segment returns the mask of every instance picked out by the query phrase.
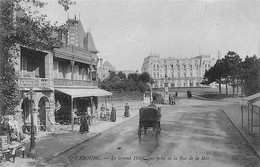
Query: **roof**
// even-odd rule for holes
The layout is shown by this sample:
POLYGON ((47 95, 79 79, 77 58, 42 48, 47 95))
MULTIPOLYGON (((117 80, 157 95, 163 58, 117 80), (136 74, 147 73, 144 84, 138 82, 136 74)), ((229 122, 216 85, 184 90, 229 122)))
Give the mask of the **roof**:
POLYGON ((253 103, 257 101, 258 100, 260 100, 260 93, 255 93, 257 94, 253 94, 253 95, 242 98, 240 104, 243 105, 247 105, 249 103, 253 103))
POLYGON ((55 90, 59 91, 60 92, 64 93, 71 96, 73 98, 82 97, 99 96, 110 96, 113 94, 110 92, 106 91, 102 89, 97 88, 95 89, 86 89, 80 88, 82 89, 74 88, 56 88, 55 90))
POLYGON ((114 68, 111 64, 110 62, 106 61, 105 61, 103 65, 104 68, 114 68))
POLYGON ((251 104, 258 107, 260 107, 260 100, 258 101, 257 101, 251 104))
POLYGON ((94 41, 90 32, 88 32, 87 31, 86 36, 84 40, 84 45, 87 50, 90 51, 97 53, 99 53, 99 52, 96 48, 94 42, 94 41))
POLYGON ((248 101, 258 98, 260 98, 260 93, 255 93, 257 94, 254 94, 250 96, 244 97, 243 100, 248 100, 248 101))
POLYGON ((199 59, 206 58, 210 58, 210 55, 201 55, 199 56, 194 57, 191 59, 199 59))

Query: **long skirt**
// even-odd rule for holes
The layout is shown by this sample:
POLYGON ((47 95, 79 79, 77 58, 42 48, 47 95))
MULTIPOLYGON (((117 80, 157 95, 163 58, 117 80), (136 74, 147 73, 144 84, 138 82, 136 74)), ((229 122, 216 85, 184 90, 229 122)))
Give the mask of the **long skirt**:
POLYGON ((129 109, 126 109, 124 113, 125 118, 126 117, 130 117, 130 114, 129 109))
POLYGON ((113 123, 114 122, 116 121, 116 111, 113 111, 112 109, 110 119, 113 123))
POLYGON ((87 122, 85 122, 81 124, 80 127, 79 133, 80 131, 80 133, 84 133, 85 131, 89 131, 89 127, 87 122))

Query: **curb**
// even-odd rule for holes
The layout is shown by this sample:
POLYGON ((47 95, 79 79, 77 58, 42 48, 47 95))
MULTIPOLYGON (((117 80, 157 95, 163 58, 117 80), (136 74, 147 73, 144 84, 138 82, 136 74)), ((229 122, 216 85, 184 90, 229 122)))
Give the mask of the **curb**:
POLYGON ((55 155, 52 155, 44 160, 42 163, 45 163, 58 156, 61 155, 61 154, 66 152, 78 146, 83 143, 88 141, 102 134, 104 132, 99 132, 101 133, 98 133, 89 138, 87 138, 87 139, 82 141, 78 143, 76 143, 76 144, 66 148, 63 150, 59 152, 54 154, 55 155))
POLYGON ((210 101, 216 101, 214 100, 205 98, 194 95, 191 96, 195 99, 196 99, 210 101))
POLYGON ((222 112, 231 123, 241 135, 244 139, 249 145, 253 151, 255 155, 255 156, 259 158, 260 156, 258 152, 257 152, 253 146, 249 141, 246 136, 233 122, 225 112, 223 109, 220 109, 221 112, 222 110, 222 112))
POLYGON ((58 156, 78 146, 81 144, 82 144, 100 135, 106 131, 111 129, 117 126, 118 126, 126 121, 128 121, 136 117, 137 115, 138 117, 138 114, 134 116, 133 117, 128 119, 128 120, 123 121, 120 123, 116 124, 116 125, 109 128, 103 131, 96 134, 91 137, 84 140, 80 142, 68 147, 57 153, 54 153, 56 154, 49 156, 51 157, 45 158, 45 160, 41 162, 44 163, 45 163, 58 156))

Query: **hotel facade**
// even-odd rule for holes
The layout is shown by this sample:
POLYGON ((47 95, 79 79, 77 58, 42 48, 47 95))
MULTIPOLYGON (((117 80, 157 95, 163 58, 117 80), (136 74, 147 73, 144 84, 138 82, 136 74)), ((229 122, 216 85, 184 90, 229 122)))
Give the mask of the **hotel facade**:
POLYGON ((142 65, 141 72, 146 72, 150 74, 154 81, 153 88, 162 88, 166 86, 171 87, 201 87, 201 82, 203 79, 205 72, 212 67, 213 67, 217 59, 209 57, 211 55, 202 55, 190 58, 185 58, 179 59, 171 57, 165 58, 161 58, 159 54, 150 54, 149 56, 145 57, 142 65))

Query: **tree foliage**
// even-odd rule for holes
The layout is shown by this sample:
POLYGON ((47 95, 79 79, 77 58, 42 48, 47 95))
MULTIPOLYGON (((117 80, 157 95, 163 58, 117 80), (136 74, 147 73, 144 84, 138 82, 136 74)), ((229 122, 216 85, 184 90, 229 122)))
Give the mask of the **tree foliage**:
POLYGON ((233 90, 233 96, 235 92, 235 87, 239 86, 238 85, 238 83, 240 68, 242 59, 240 57, 236 52, 230 51, 225 56, 225 58, 221 60, 224 62, 225 74, 226 74, 225 77, 226 80, 229 85, 232 86, 233 90))
POLYGON ((233 90, 233 96, 235 92, 235 86, 238 90, 238 87, 241 87, 242 90, 245 90, 245 94, 248 95, 255 93, 260 91, 260 60, 255 55, 251 57, 246 57, 244 61, 242 60, 238 54, 232 51, 229 51, 225 57, 221 59, 217 60, 216 64, 207 71, 206 71, 204 76, 207 80, 206 84, 210 84, 213 82, 217 82, 219 85, 219 92, 221 95, 221 84, 225 84, 226 86, 226 95, 227 93, 227 85, 228 85, 232 86, 233 90))
POLYGON ((219 85, 219 94, 221 94, 221 90, 222 78, 226 75, 224 74, 225 72, 225 66, 222 60, 217 60, 216 64, 208 70, 205 72, 204 77, 207 79, 205 83, 206 84, 208 85, 214 82, 218 83, 219 85))
POLYGON ((103 89, 110 91, 119 91, 117 92, 126 91, 138 91, 143 92, 150 89, 149 84, 149 83, 153 81, 148 73, 136 74, 138 73, 130 73, 126 78, 126 75, 121 71, 117 73, 116 73, 112 71, 108 77, 109 78, 102 80, 104 81, 100 81, 99 86, 100 87, 103 89))
POLYGON ((243 80, 242 81, 242 86, 244 86, 246 96, 247 95, 249 95, 260 92, 260 59, 255 56, 255 55, 251 57, 247 56, 246 56, 245 60, 241 63, 241 71, 240 76, 243 80))

